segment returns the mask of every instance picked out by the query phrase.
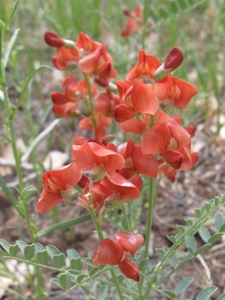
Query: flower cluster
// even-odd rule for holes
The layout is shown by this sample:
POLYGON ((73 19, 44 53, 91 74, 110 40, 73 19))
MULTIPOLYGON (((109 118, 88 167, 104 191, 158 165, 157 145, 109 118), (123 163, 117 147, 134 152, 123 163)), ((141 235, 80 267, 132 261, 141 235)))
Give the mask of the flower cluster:
MULTIPOLYGON (((62 92, 52 92, 53 110, 56 115, 61 117, 80 116, 79 125, 81 129, 93 131, 93 138, 82 136, 74 136, 71 152, 73 163, 60 170, 50 170, 43 174, 44 187, 36 208, 38 212, 43 213, 63 201, 67 203, 75 201, 81 206, 94 213, 100 222, 104 214, 110 209, 122 206, 125 202, 138 198, 142 189, 142 176, 157 178, 158 174, 165 174, 169 180, 174 181, 178 170, 188 169, 195 165, 198 159, 198 153, 191 151, 191 140, 195 131, 193 126, 183 127, 179 115, 174 112, 176 108, 185 109, 192 98, 197 93, 197 89, 189 83, 171 75, 172 71, 181 65, 184 57, 180 48, 176 46, 169 52, 163 64, 155 57, 147 54, 141 49, 136 65, 129 72, 124 81, 117 81, 116 86, 119 94, 113 94, 110 89, 112 78, 116 77, 117 73, 113 66, 113 61, 104 44, 94 41, 84 33, 80 33, 76 42, 66 40, 61 38, 54 33, 48 31, 44 34, 46 43, 52 47, 56 48, 57 54, 52 60, 55 67, 68 72, 62 83, 62 92), (137 143, 131 137, 117 146, 106 138, 105 127, 111 125, 113 119, 118 123, 121 131, 138 136, 137 143), (84 79, 78 79, 71 74, 79 69, 84 79), (80 194, 76 188, 76 184, 82 189, 80 194)), ((139 269, 127 259, 133 256, 144 240, 141 235, 129 232, 116 234, 114 239, 107 238, 103 240, 93 254, 92 259, 92 264, 102 264, 117 265, 124 275, 137 281, 139 280, 139 269)), ((139 11, 135 10, 135 17, 140 18, 139 11)))
MULTIPOLYGON (((125 10, 124 9, 123 13, 127 18, 126 24, 124 28, 120 33, 122 37, 127 37, 133 34, 134 30, 135 31, 141 32, 143 29, 143 25, 142 27, 143 21, 143 12, 141 8, 137 6, 131 11, 125 10)), ((152 23, 149 19, 147 25, 149 28, 152 24, 152 23)))

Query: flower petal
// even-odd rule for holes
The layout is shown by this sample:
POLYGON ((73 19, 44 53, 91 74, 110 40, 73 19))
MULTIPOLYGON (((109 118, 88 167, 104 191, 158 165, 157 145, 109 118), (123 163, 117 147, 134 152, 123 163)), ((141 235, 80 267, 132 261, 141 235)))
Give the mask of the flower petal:
POLYGON ((115 234, 116 240, 120 243, 122 247, 125 251, 130 252, 131 256, 133 256, 143 243, 144 241, 144 239, 142 235, 131 232, 121 232, 115 234))
POLYGON ((114 239, 107 238, 102 241, 101 241, 99 245, 94 252, 92 256, 92 264, 95 265, 106 265, 104 264, 113 265, 117 265, 121 260, 123 256, 123 249, 119 242, 115 239, 114 239))
POLYGON ((115 120, 118 122, 123 122, 133 118, 133 117, 137 115, 138 112, 132 107, 128 106, 124 104, 120 104, 116 106, 115 111, 115 120))
POLYGON ((152 89, 151 87, 141 82, 136 82, 133 87, 131 95, 131 99, 133 104, 134 109, 138 112, 153 114, 157 111, 158 107, 158 99, 156 94, 152 89))
POLYGON ((186 108, 192 97, 198 93, 198 89, 194 86, 183 80, 177 77, 174 77, 173 80, 174 85, 178 87, 179 91, 180 91, 179 96, 174 98, 174 106, 178 107, 179 108, 186 109, 186 108))
POLYGON ((151 128, 145 135, 142 142, 142 150, 144 154, 148 154, 163 153, 166 151, 168 146, 170 142, 170 137, 171 137, 169 129, 166 123, 164 122, 165 123, 160 123, 151 128))
POLYGON ((120 270, 126 277, 134 280, 138 282, 139 282, 140 278, 140 271, 137 266, 127 259, 118 264, 118 266, 120 270))

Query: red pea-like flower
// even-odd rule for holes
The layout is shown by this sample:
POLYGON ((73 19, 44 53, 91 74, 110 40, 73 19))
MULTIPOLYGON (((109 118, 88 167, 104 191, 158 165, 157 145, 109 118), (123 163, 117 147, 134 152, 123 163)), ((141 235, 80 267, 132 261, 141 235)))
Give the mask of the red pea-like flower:
POLYGON ((102 146, 98 144, 93 142, 89 142, 89 143, 80 146, 78 145, 73 145, 72 148, 72 155, 74 160, 81 170, 86 171, 88 171, 92 170, 94 166, 98 166, 102 164, 104 166, 105 172, 109 174, 123 167, 125 162, 123 156, 113 151, 109 150, 102 146))
POLYGON ((75 163, 71 163, 71 164, 60 170, 52 170, 45 172, 42 176, 42 181, 45 186, 41 194, 38 202, 36 208, 37 212, 43 213, 47 211, 63 201, 63 197, 62 192, 67 191, 68 187, 72 187, 76 185, 82 177, 82 173, 79 167, 75 163))
POLYGON ((136 265, 129 261, 128 259, 134 255, 138 249, 143 243, 144 239, 142 235, 130 232, 123 232, 115 234, 115 239, 107 238, 100 242, 99 246, 97 248, 94 252, 92 256, 92 265, 117 265, 123 274, 127 277, 136 281, 140 281, 140 275, 139 277, 140 272, 136 265))

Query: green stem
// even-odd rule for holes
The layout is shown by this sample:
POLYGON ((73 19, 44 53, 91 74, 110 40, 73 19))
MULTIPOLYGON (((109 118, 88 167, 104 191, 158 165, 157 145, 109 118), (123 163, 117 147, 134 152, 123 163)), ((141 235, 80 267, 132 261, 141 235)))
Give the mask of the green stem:
POLYGON ((146 228, 145 241, 145 245, 144 258, 146 259, 148 256, 148 252, 150 241, 152 225, 153 214, 154 204, 154 178, 151 178, 150 176, 149 185, 149 192, 148 207, 148 211, 146 228))
POLYGON ((100 3, 101 5, 101 0, 93 0, 93 6, 94 10, 93 19, 93 28, 94 38, 98 40, 100 37, 101 33, 100 26, 99 27, 100 23, 100 18, 99 13, 101 10, 100 3))
MULTIPOLYGON (((149 191, 148 208, 147 221, 146 226, 145 239, 145 243, 144 258, 146 261, 143 271, 144 273, 144 270, 146 267, 147 260, 151 234, 152 224, 153 215, 154 203, 155 203, 154 198, 154 179, 150 177, 149 180, 149 191)), ((140 285, 142 288, 144 278, 142 276, 141 280, 140 285)))
POLYGON ((126 208, 125 205, 122 205, 122 210, 126 226, 127 230, 130 232, 131 232, 131 228, 129 220, 126 212, 126 208))
POLYGON ((143 16, 142 31, 142 38, 141 40, 142 46, 143 51, 145 47, 145 42, 147 27, 148 13, 149 7, 150 5, 148 0, 144 0, 143 16))
POLYGON ((83 73, 83 74, 86 84, 88 92, 89 100, 89 105, 91 112, 92 120, 92 124, 95 130, 96 126, 96 120, 94 112, 94 104, 93 100, 92 93, 91 89, 88 75, 85 73, 83 73))

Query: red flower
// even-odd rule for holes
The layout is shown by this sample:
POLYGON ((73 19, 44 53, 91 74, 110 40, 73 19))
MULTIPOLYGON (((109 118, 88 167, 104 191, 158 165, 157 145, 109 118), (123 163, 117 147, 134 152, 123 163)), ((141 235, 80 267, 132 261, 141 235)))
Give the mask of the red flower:
POLYGON ((72 155, 74 160, 81 170, 85 171, 89 171, 93 169, 94 166, 98 166, 103 165, 106 173, 110 174, 115 171, 122 168, 123 167, 125 162, 123 156, 113 151, 109 150, 104 147, 99 145, 99 144, 93 142, 89 142, 89 143, 80 146, 78 145, 73 145, 72 148, 72 155))
POLYGON ((92 52, 101 46, 101 43, 94 41, 86 34, 82 32, 80 32, 78 38, 76 42, 76 46, 82 50, 82 49, 86 52, 92 52))
MULTIPOLYGON (((125 167, 129 168, 135 172, 135 173, 140 174, 146 175, 151 177, 156 178, 158 174, 158 164, 155 158, 152 154, 143 154, 141 147, 141 143, 134 144, 133 140, 129 138, 127 143, 121 144, 118 148, 118 153, 122 154, 124 156, 125 160, 125 167)), ((119 173, 126 171, 126 170, 122 169, 124 170, 119 173)))
MULTIPOLYGON (((88 96, 88 91, 87 86, 85 80, 82 80, 78 82, 75 77, 74 78, 71 74, 69 75, 64 77, 62 84, 62 87, 63 93, 56 92, 52 93, 52 99, 53 103, 58 104, 62 104, 66 103, 70 101, 76 101, 86 99, 84 98, 88 96)), ((90 82, 89 85, 93 98, 98 92, 98 89, 96 85, 95 85, 90 82)))
POLYGON ((133 118, 135 116, 140 113, 144 113, 153 114, 157 111, 158 107, 158 99, 156 94, 151 87, 145 84, 141 81, 137 81, 129 82, 127 81, 123 82, 117 81, 117 85, 121 101, 121 104, 117 105, 115 111, 115 118, 117 122, 123 122, 133 118))
POLYGON ((77 63, 80 58, 79 51, 75 48, 71 49, 63 48, 57 48, 57 56, 53 56, 52 59, 52 61, 54 65, 57 69, 62 70, 68 69, 76 67, 77 63))
POLYGON ((83 119, 79 122, 79 127, 82 129, 86 130, 90 130, 94 131, 94 136, 95 136, 94 140, 99 144, 102 144, 103 139, 104 139, 106 134, 105 127, 110 126, 112 122, 112 119, 101 114, 97 113, 96 115, 95 113, 95 127, 94 124, 92 116, 87 117, 83 119))
POLYGON ((154 78, 154 74, 157 69, 161 64, 161 63, 156 57, 148 55, 147 56, 143 50, 140 50, 137 64, 133 67, 127 75, 126 78, 127 81, 131 81, 135 79, 143 79, 145 83, 145 81, 150 82, 148 81, 154 78))
POLYGON ((60 170, 52 170, 45 172, 42 176, 42 181, 45 186, 42 192, 36 207, 36 210, 41 213, 43 213, 47 211, 58 204, 63 201, 62 192, 67 190, 67 186, 72 187, 78 183, 81 178, 82 174, 80 169, 75 163, 71 163, 71 164, 60 170))
POLYGON ((146 124, 143 120, 139 119, 135 120, 133 119, 129 119, 129 120, 122 122, 118 125, 120 125, 120 130, 123 132, 130 132, 136 134, 142 135, 143 134, 145 129, 146 129, 146 124))
POLYGON ((198 92, 197 88, 189 83, 177 77, 172 77, 172 75, 168 74, 166 78, 159 81, 155 83, 154 88, 159 100, 160 100, 163 106, 166 106, 171 105, 179 108, 186 109, 187 106, 190 101, 194 95, 196 95, 198 92))
MULTIPOLYGON (((142 186, 142 182, 141 178, 137 175, 132 174, 130 181, 120 174, 115 172, 108 177, 106 176, 100 181, 94 182, 92 186, 92 201, 94 209, 98 212, 104 205, 107 209, 115 203, 126 202, 132 200, 138 197, 140 193, 142 186)), ((89 202, 86 196, 89 191, 90 183, 88 180, 82 195, 82 200, 89 206, 89 202)), ((82 206, 84 205, 81 201, 77 203, 82 206)))
POLYGON ((84 57, 79 61, 79 66, 82 72, 87 73, 93 73, 102 77, 104 77, 113 78, 117 76, 117 72, 116 71, 113 67, 113 61, 111 57, 107 51, 106 50, 106 44, 102 44, 102 45, 95 50, 95 51, 84 57))
POLYGON ((107 238, 100 242, 99 246, 97 248, 94 252, 92 256, 92 265, 117 265, 123 274, 127 277, 136 281, 139 281, 140 277, 139 276, 140 272, 138 268, 131 262, 128 259, 134 255, 138 249, 144 242, 144 238, 139 234, 128 232, 122 232, 116 234, 114 239, 107 238))
POLYGON ((119 98, 114 96, 110 91, 105 92, 107 93, 101 93, 97 98, 94 103, 95 108, 95 112, 106 115, 110 116, 114 116, 115 105, 119 104, 119 98))
POLYGON ((177 123, 177 121, 171 118, 167 115, 161 111, 155 126, 152 127, 145 135, 142 142, 142 149, 144 154, 161 154, 166 161, 172 166, 176 169, 180 168, 182 161, 182 154, 178 150, 179 148, 190 144, 191 138, 189 134, 182 126, 177 123))
POLYGON ((65 103, 62 105, 53 104, 53 111, 56 116, 61 117, 70 117, 79 116, 80 114, 80 112, 78 110, 78 102, 67 102, 69 103, 65 103))

